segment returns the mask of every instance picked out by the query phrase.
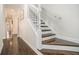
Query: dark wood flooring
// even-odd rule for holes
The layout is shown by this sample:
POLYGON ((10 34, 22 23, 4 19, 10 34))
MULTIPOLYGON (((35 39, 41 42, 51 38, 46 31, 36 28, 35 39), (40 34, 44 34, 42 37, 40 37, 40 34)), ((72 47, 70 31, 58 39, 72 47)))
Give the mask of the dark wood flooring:
POLYGON ((4 43, 1 55, 37 55, 28 45, 28 44, 23 41, 19 36, 17 39, 17 46, 16 44, 15 46, 16 43, 12 43, 15 42, 13 40, 15 39, 3 39, 3 43, 4 43))

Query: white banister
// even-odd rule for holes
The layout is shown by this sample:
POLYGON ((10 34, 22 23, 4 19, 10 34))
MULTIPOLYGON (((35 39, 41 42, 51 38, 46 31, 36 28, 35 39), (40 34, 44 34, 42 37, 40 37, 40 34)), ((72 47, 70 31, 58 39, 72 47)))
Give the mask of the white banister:
POLYGON ((36 6, 32 4, 33 5, 28 5, 29 7, 29 19, 30 19, 32 24, 33 24, 34 29, 35 28, 34 32, 35 31, 37 37, 35 38, 37 38, 36 41, 37 49, 39 49, 40 50, 42 46, 41 47, 42 43, 42 41, 41 30, 40 25, 41 21, 40 23, 41 19, 41 14, 40 16, 41 10, 41 6, 40 5, 36 6))

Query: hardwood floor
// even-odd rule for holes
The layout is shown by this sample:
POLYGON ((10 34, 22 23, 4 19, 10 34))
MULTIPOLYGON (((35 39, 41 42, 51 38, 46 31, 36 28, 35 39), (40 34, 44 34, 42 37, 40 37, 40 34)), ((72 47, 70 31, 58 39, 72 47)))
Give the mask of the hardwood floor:
POLYGON ((24 55, 38 55, 26 44, 28 43, 25 43, 19 36, 18 40, 19 38, 18 42, 19 46, 19 54, 24 55))
POLYGON ((12 39, 3 39, 4 46, 3 47, 1 55, 38 55, 24 42, 19 36, 17 39, 17 42, 15 42, 16 37, 14 40, 14 38, 12 39), (17 45, 16 46, 16 44, 17 44, 17 45))

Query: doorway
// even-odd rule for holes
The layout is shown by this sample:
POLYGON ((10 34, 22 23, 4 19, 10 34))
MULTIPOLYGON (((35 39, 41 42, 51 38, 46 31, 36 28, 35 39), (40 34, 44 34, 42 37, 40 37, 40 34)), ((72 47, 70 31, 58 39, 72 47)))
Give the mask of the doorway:
POLYGON ((13 38, 11 37, 15 34, 18 35, 19 33, 19 21, 21 21, 22 20, 24 15, 22 14, 24 14, 23 7, 22 5, 16 5, 18 4, 12 5, 13 4, 9 5, 11 4, 7 5, 4 5, 4 12, 5 20, 7 32, 6 34, 8 35, 5 37, 9 38, 13 38))

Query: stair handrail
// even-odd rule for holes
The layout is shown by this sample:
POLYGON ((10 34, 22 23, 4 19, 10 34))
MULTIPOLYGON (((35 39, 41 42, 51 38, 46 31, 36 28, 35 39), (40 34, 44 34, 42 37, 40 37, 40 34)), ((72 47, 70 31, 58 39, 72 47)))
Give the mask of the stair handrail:
POLYGON ((35 29, 37 30, 38 28, 37 29, 38 25, 37 27, 38 23, 38 19, 39 21, 38 17, 37 12, 38 14, 37 10, 38 10, 35 6, 31 5, 29 7, 29 17, 31 20, 35 29))

